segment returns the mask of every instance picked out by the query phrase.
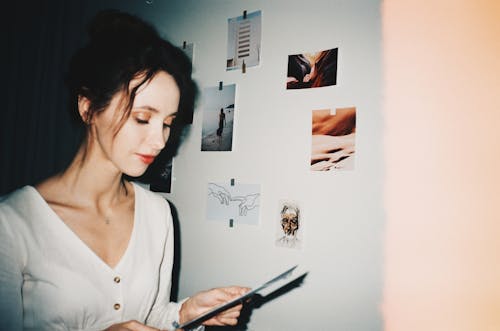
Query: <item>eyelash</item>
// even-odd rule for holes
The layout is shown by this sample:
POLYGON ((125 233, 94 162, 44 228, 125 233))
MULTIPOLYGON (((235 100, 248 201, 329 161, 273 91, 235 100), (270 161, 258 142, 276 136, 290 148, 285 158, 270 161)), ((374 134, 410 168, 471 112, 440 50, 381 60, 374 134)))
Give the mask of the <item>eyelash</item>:
MULTIPOLYGON (((149 121, 148 120, 136 119, 135 119, 137 123, 142 125, 149 124, 149 121)), ((171 128, 171 125, 169 124, 164 123, 163 125, 163 129, 170 128, 171 128)))
POLYGON ((137 119, 135 119, 138 124, 148 124, 149 122, 148 120, 144 120, 136 118, 137 119))

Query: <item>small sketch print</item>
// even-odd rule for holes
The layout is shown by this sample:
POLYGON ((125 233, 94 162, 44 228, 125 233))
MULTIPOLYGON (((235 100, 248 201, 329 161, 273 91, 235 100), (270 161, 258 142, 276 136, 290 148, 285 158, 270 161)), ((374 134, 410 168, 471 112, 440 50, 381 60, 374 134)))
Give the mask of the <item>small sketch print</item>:
POLYGON ((300 209, 296 203, 290 202, 283 202, 281 205, 281 210, 279 216, 279 221, 277 222, 276 241, 275 240, 276 246, 290 248, 294 248, 299 249, 302 245, 302 240, 301 236, 302 232, 302 227, 301 220, 300 209))
POLYGON ((258 224, 260 192, 260 185, 256 184, 248 184, 230 185, 218 183, 208 183, 207 198, 207 220, 228 221, 232 219, 237 223, 251 224, 254 225, 258 224))

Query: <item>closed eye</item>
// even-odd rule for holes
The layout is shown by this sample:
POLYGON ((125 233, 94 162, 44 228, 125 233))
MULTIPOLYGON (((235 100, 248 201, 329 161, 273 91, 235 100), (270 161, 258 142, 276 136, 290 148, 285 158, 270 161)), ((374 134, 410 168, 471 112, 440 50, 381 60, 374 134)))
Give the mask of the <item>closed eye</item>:
POLYGON ((135 119, 137 123, 142 124, 147 124, 150 122, 147 120, 145 120, 137 118, 135 119))

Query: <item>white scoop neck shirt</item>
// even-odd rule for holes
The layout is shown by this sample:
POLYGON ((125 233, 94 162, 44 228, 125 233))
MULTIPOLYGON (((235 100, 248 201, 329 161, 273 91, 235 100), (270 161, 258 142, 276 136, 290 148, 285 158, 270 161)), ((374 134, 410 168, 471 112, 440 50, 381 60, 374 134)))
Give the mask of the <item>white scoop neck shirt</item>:
POLYGON ((171 329, 172 322, 178 318, 181 303, 169 302, 173 259, 173 226, 169 205, 162 197, 133 183, 135 194, 135 209, 133 230, 126 250, 118 264, 113 269, 108 265, 85 244, 58 216, 50 207, 34 187, 26 186, 13 192, 0 203, 0 330, 102 330, 113 324, 131 320, 135 320, 162 329, 171 329))

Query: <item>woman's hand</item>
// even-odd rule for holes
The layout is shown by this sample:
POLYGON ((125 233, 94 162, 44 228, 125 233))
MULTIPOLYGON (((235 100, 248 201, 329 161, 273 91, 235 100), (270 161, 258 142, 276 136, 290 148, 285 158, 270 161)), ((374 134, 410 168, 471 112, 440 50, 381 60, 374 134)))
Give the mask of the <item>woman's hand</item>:
MULTIPOLYGON (((216 307, 248 292, 251 289, 237 286, 231 286, 233 287, 216 288, 209 290, 200 292, 186 300, 182 305, 180 312, 180 324, 184 323, 216 307)), ((203 325, 236 325, 243 304, 236 305, 204 322, 203 325)))
POLYGON ((133 320, 122 323, 113 325, 104 330, 105 331, 160 331, 159 329, 153 328, 145 325, 137 321, 133 320))

